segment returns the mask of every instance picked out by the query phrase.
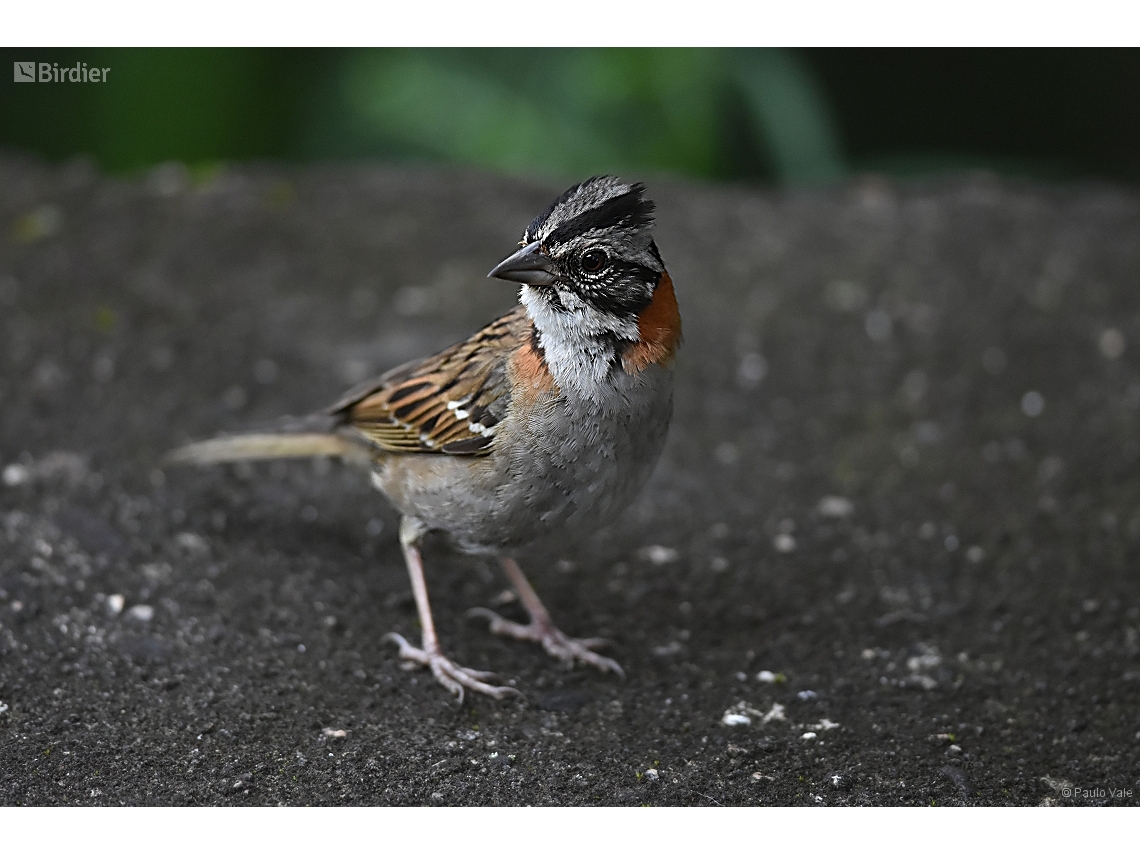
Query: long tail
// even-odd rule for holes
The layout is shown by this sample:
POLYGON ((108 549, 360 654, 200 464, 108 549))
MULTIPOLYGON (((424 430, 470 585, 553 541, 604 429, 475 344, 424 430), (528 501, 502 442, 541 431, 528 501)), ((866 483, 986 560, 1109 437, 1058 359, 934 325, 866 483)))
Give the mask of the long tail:
POLYGON ((230 462, 280 458, 334 456, 356 463, 365 463, 370 457, 361 445, 334 433, 256 433, 220 437, 187 445, 170 452, 163 461, 168 465, 206 465, 230 462))

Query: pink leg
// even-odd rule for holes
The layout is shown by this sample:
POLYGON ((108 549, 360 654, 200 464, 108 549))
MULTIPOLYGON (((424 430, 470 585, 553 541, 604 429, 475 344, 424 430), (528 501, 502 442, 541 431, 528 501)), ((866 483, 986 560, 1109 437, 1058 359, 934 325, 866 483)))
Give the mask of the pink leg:
POLYGON ((398 633, 388 633, 382 639, 396 641, 401 658, 430 668, 437 681, 458 697, 462 705, 465 688, 500 699, 513 695, 522 695, 515 688, 489 685, 486 680, 498 678, 494 673, 479 671, 457 665, 442 653, 434 627, 418 543, 424 532, 422 525, 406 517, 401 521, 400 538, 422 629, 422 648, 416 648, 398 633))
POLYGON ((581 661, 592 665, 603 671, 610 671, 624 677, 624 672, 616 661, 595 653, 592 649, 607 644, 606 640, 601 638, 581 639, 569 638, 554 625, 548 611, 540 600, 516 561, 512 558, 505 557, 500 559, 504 570, 519 595, 522 604, 530 616, 530 623, 526 625, 506 620, 489 609, 477 608, 469 610, 468 615, 485 617, 490 620, 490 632, 518 639, 540 642, 549 654, 567 662, 581 661))

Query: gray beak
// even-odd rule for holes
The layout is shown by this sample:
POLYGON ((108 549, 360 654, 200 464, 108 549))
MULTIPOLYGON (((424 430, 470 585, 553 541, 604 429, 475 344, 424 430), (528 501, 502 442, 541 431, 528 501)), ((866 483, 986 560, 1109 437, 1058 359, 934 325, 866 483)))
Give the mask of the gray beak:
POLYGON ((501 262, 488 274, 488 278, 495 278, 532 285, 545 285, 554 282, 556 277, 551 267, 551 260, 540 251, 540 244, 536 241, 524 247, 501 262))

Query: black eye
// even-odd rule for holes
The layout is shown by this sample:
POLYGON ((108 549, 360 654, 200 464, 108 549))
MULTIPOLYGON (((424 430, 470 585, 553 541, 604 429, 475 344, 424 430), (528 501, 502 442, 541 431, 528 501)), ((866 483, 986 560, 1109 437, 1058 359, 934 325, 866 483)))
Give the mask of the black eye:
POLYGON ((599 249, 592 249, 583 254, 580 261, 581 266, 583 270, 589 273, 596 273, 602 270, 605 266, 608 260, 605 252, 599 249))

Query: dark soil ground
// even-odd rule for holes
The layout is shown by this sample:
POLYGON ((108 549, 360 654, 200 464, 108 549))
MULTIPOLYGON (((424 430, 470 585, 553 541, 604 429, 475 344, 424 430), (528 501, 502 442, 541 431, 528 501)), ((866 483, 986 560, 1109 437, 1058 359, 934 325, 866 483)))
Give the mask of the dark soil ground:
POLYGON ((470 698, 462 707, 422 672, 402 671, 384 632, 417 636, 417 622, 395 535, 396 517, 358 469, 301 462, 163 472, 160 455, 177 444, 320 409, 361 377, 456 341, 513 303, 512 286, 483 278, 561 185, 441 169, 244 167, 191 175, 173 165, 129 181, 103 178, 83 161, 56 167, 10 155, 0 159, 0 796, 3 804, 1091 805, 1140 803, 1140 193, 1131 187, 1011 184, 983 175, 909 186, 869 177, 817 193, 650 182, 659 210, 658 242, 676 281, 686 328, 670 443, 647 491, 609 531, 524 562, 564 630, 611 637, 628 679, 564 668, 535 647, 494 637, 464 610, 487 605, 521 618, 493 565, 428 548, 429 581, 444 647, 460 662, 514 678, 527 702, 470 698))

